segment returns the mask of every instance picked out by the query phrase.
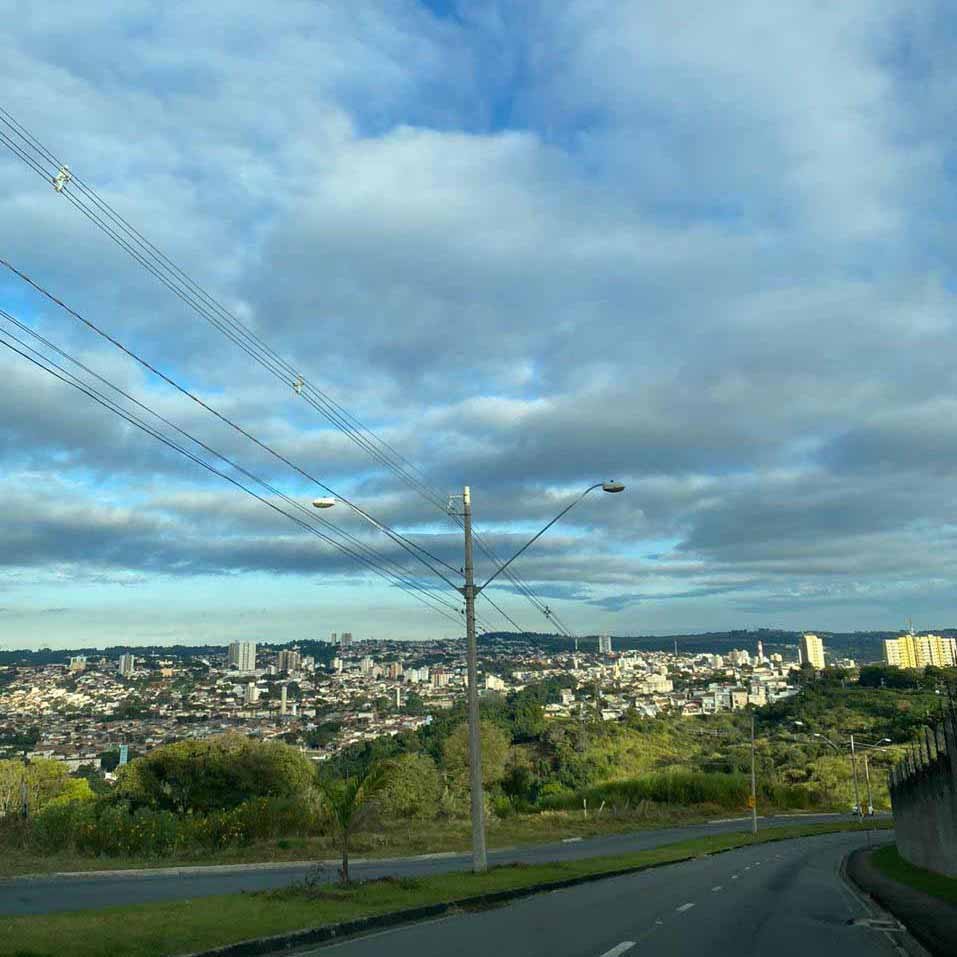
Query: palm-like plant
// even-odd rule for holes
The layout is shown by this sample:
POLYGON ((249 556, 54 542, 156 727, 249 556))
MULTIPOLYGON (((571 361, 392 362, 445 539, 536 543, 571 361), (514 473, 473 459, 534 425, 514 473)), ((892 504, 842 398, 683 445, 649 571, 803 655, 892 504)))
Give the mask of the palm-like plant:
POLYGON ((320 779, 318 784, 320 792, 328 809, 340 843, 342 858, 340 877, 342 883, 350 884, 349 865, 349 845, 352 834, 372 810, 372 800, 386 785, 388 778, 388 769, 383 765, 371 765, 360 776, 341 779, 320 779))

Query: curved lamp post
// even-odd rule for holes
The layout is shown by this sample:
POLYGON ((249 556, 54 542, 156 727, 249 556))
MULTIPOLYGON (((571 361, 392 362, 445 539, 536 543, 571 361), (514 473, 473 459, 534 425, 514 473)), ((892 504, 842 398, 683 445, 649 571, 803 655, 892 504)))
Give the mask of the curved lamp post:
MULTIPOLYGON (((484 816, 484 794, 482 782, 477 675, 477 644, 475 624, 475 598, 516 559, 588 494, 598 488, 607 493, 614 494, 622 492, 626 486, 617 481, 609 480, 591 485, 560 512, 503 564, 480 586, 475 586, 472 547, 472 521, 470 487, 466 486, 462 494, 465 547, 464 586, 452 586, 464 596, 466 609, 467 647, 469 753, 472 832, 472 870, 477 873, 487 870, 486 840, 484 816)), ((336 498, 318 498, 313 501, 314 508, 325 509, 335 506, 336 498)), ((349 503, 360 514, 381 530, 386 531, 377 521, 356 506, 349 503)))

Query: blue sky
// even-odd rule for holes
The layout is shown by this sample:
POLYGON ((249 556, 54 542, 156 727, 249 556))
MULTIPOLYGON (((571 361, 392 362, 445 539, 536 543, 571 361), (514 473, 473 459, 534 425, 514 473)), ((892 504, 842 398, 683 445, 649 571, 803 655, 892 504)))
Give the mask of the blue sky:
MULTIPOLYGON (((515 566, 576 632, 648 633, 756 626, 833 629, 953 624, 956 556, 952 485, 957 463, 953 243, 955 19, 943 4, 915 2, 645 3, 228 3, 18 4, 0 0, 0 103, 236 315, 422 470, 442 493, 472 486, 478 525, 503 555, 593 481, 615 476, 629 485, 624 496, 590 496, 515 566)), ((295 638, 341 631, 396 638, 456 634, 457 627, 2 349, 0 353, 0 647, 295 638)), ((8 152, 0 152, 0 254, 306 469, 456 565, 462 549, 453 527, 190 311, 8 152)), ((8 275, 0 275, 0 305, 165 415, 304 503, 320 492, 126 359, 8 275)), ((525 628, 548 627, 522 598, 502 588, 498 601, 525 628)), ((341 510, 334 520, 393 558, 391 544, 341 510)))

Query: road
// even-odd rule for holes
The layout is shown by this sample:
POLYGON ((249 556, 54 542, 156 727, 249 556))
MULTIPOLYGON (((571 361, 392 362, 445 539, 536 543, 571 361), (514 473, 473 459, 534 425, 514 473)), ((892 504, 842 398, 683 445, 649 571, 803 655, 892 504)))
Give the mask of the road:
POLYGON ((526 898, 496 909, 452 916, 299 952, 302 957, 379 957, 386 952, 393 957, 489 957, 695 957, 732 954, 743 957, 895 957, 899 953, 886 933, 864 922, 873 915, 837 873, 844 855, 866 840, 860 834, 837 834, 768 844, 526 898))
MULTIPOLYGON (((108 906, 183 899, 280 887, 300 879, 312 870, 312 865, 293 863, 281 865, 223 868, 159 869, 154 872, 137 872, 132 874, 52 876, 0 880, 0 916, 31 914, 90 909, 108 906)), ((750 819, 743 819, 614 835, 566 843, 562 842, 494 851, 489 854, 490 864, 501 864, 519 861, 532 863, 629 853, 700 836, 746 830, 750 829, 750 819)), ((365 879, 393 874, 413 876, 468 869, 470 861, 468 855, 451 854, 383 861, 354 861, 352 868, 353 879, 365 879)), ((761 821, 762 828, 797 824, 793 817, 761 821)), ((801 816, 800 822, 833 822, 837 815, 801 816)), ((336 876, 335 866, 326 869, 329 880, 336 876)))

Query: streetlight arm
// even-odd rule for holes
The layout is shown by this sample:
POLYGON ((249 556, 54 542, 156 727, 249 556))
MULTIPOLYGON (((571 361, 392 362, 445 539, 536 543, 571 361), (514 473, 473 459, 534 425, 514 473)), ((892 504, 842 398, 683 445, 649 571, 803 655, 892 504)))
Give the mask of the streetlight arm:
POLYGON ((587 488, 584 492, 561 511, 538 532, 509 559, 496 570, 494 574, 475 590, 479 593, 496 578, 516 559, 525 551, 553 525, 585 497, 588 493, 597 488, 602 487, 604 483, 597 483, 587 488))

